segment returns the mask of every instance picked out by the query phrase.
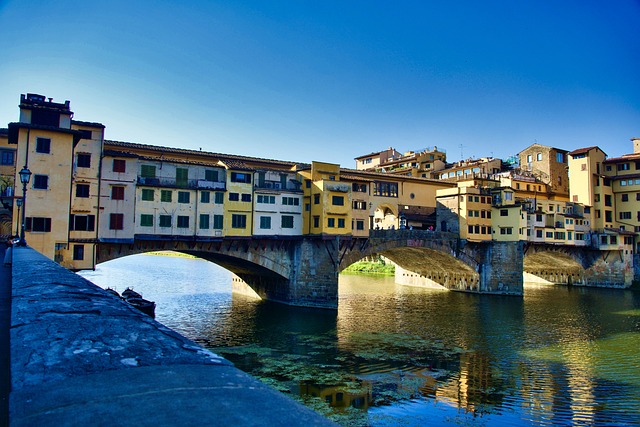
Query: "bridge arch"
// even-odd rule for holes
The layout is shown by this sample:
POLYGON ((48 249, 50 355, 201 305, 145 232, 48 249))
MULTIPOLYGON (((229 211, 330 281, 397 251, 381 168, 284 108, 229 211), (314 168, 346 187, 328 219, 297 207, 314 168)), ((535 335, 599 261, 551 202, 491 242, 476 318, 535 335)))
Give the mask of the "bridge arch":
POLYGON ((368 256, 379 254, 386 256, 401 267, 400 273, 396 273, 396 282, 408 284, 429 284, 433 282, 452 290, 487 293, 522 294, 522 245, 517 242, 472 242, 459 238, 452 233, 404 229, 406 230, 372 230, 369 238, 358 239, 343 245, 339 268, 340 272, 349 265, 368 256))
POLYGON ((579 247, 566 245, 546 245, 529 243, 525 248, 523 263, 523 274, 525 282, 534 283, 593 286, 624 287, 630 285, 633 279, 633 254, 625 254, 623 250, 604 250, 587 247, 579 247))
POLYGON ((372 207, 373 211, 374 223, 374 229, 390 229, 393 225, 395 229, 398 227, 398 223, 399 211, 397 204, 383 202, 372 207))
POLYGON ((292 244, 288 241, 280 241, 252 240, 245 239, 216 242, 160 241, 137 240, 132 243, 99 243, 97 264, 130 255, 166 250, 192 255, 214 263, 228 270, 252 289, 263 299, 276 300, 285 299, 291 272, 291 256, 292 244))

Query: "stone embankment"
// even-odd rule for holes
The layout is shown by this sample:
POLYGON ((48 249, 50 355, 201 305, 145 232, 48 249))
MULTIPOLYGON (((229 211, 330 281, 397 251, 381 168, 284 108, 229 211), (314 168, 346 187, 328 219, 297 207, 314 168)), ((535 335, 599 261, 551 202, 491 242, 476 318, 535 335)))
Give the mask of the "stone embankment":
POLYGON ((157 322, 93 284, 53 262, 30 248, 13 248, 11 326, 10 342, 11 366, 10 423, 14 426, 107 425, 162 426, 169 425, 306 425, 333 425, 330 421, 237 369, 231 363, 157 322))

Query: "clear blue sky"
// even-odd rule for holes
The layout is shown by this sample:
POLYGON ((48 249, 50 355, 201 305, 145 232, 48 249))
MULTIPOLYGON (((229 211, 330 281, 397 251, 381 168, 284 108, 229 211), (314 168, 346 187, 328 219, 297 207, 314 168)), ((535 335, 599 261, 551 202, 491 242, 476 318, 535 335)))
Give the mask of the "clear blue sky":
POLYGON ((103 122, 108 139, 305 162, 319 160, 354 167, 354 157, 393 146, 400 151, 435 146, 446 149, 450 161, 473 156, 508 157, 536 142, 569 150, 598 144, 611 158, 632 151, 630 137, 640 136, 640 0, 438 1, 182 1, 0 0, 0 124, 17 121, 19 94, 34 91, 58 101, 70 100, 77 120, 103 122))

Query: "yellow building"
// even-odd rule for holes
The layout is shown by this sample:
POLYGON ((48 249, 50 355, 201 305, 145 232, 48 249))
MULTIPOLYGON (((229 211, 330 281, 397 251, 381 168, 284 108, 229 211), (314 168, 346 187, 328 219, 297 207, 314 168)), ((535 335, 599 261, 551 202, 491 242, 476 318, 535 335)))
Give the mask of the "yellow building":
POLYGON ((16 171, 15 159, 16 155, 16 147, 9 144, 8 133, 8 128, 0 128, 0 199, 1 203, 0 210, 0 236, 5 239, 19 233, 12 221, 13 211, 18 209, 15 196, 15 190, 14 179, 16 171))
POLYGON ((351 216, 352 206, 351 183, 340 181, 340 165, 318 162, 312 162, 310 168, 299 172, 301 178, 304 182, 304 204, 309 208, 304 211, 303 230, 307 234, 316 235, 320 234, 339 235, 351 234, 352 226, 351 216))
POLYGON ((437 203, 438 231, 459 233, 460 238, 472 241, 483 241, 492 240, 492 197, 490 189, 473 187, 457 187, 449 189, 438 190, 436 199, 437 203))
MULTIPOLYGON (((28 94, 21 96, 20 107, 20 122, 9 123, 9 143, 17 145, 17 164, 28 168, 31 173, 30 181, 27 187, 27 197, 22 206, 27 243, 35 249, 52 259, 65 259, 69 242, 69 220, 72 197, 72 182, 74 166, 74 148, 85 135, 80 131, 72 129, 70 103, 55 103, 40 95, 28 94)), ((14 210, 14 223, 21 222, 14 210)), ((14 181, 20 182, 17 172, 14 181)))
POLYGON ((66 251, 62 248, 57 252, 58 262, 65 267, 72 269, 89 269, 94 267, 96 258, 95 246, 98 236, 98 225, 95 221, 99 218, 100 180, 100 162, 102 161, 104 134, 104 125, 98 123, 82 122, 73 120, 71 128, 81 133, 82 137, 75 147, 72 176, 71 207, 68 227, 69 233, 69 243, 66 251))

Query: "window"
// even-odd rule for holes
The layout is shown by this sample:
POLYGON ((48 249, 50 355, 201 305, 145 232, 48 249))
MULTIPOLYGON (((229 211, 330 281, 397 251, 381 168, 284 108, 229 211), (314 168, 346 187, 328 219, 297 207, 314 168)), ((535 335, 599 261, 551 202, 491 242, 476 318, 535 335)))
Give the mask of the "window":
POLYGON ((362 220, 356 220, 356 230, 364 230, 364 221, 362 220))
POLYGON ((251 194, 247 194, 243 193, 242 195, 241 193, 241 201, 244 202, 251 202, 251 194))
POLYGON ((257 203, 271 204, 275 204, 275 196, 265 195, 258 195, 257 198, 257 203))
POLYGON ((557 152, 556 155, 556 161, 559 163, 564 163, 565 159, 564 153, 560 152, 557 152))
POLYGON ((284 205, 295 206, 299 206, 299 198, 293 197, 284 197, 283 195, 282 200, 282 204, 284 205))
POLYGON ((95 231, 95 215, 81 215, 71 214, 70 217, 69 227, 70 231, 95 231))
POLYGON ((33 188, 36 189, 48 189, 48 175, 34 175, 34 179, 33 188))
POLYGON ((109 228, 111 230, 123 230, 124 220, 123 222, 124 216, 124 214, 120 213, 111 213, 110 215, 109 228))
POLYGON ((246 227, 246 215, 237 214, 233 214, 232 217, 232 228, 239 229, 245 229, 246 227))
POLYGON ((307 188, 311 188, 311 180, 305 180, 305 187, 307 188))
POLYGON ((142 166, 141 164, 141 177, 148 178, 155 178, 156 174, 156 166, 152 165, 147 165, 143 164, 142 166))
POLYGON ((283 215, 281 219, 281 228, 288 228, 290 229, 294 227, 294 217, 290 215, 283 215))
POLYGON ((617 164, 617 170, 620 171, 625 171, 630 169, 630 164, 628 163, 619 163, 621 164, 617 164))
MULTIPOLYGON (((235 172, 231 172, 231 174, 230 178, 231 182, 246 183, 250 183, 252 182, 251 178, 251 174, 235 172)), ((243 228, 245 227, 241 227, 239 228, 243 228)))
POLYGON ((205 170, 205 180, 207 181, 214 182, 218 181, 218 171, 214 170, 205 170))
POLYGON ((203 191, 199 194, 201 195, 200 200, 201 203, 209 203, 210 201, 210 192, 208 191, 203 191))
POLYGON ((319 220, 320 220, 319 216, 314 216, 313 219, 313 227, 318 228, 319 226, 319 220))
POLYGON ((536 230, 536 237, 538 238, 542 238, 543 236, 543 230, 536 230))
POLYGON ((126 161, 122 159, 114 159, 113 162, 112 168, 113 172, 122 173, 126 172, 126 161))
POLYGON ((177 227, 180 228, 189 228, 189 216, 183 216, 179 215, 177 218, 177 227))
POLYGON ((260 219, 260 229, 271 229, 271 217, 265 216, 261 216, 260 219))
POLYGON ((141 200, 146 201, 154 201, 155 195, 155 191, 152 189, 142 189, 141 196, 141 200))
POLYGON ((190 192, 186 191, 178 191, 178 203, 190 203, 190 192))
POLYGON ((181 186, 187 186, 188 182, 188 169, 184 168, 176 168, 176 185, 181 186))
POLYGON ((161 202, 171 202, 172 200, 172 191, 170 190, 161 190, 161 202))
POLYGON ((74 245, 73 248, 73 260, 84 260, 84 245, 74 245))
POLYGON ((367 188, 366 184, 361 184, 353 183, 352 186, 352 191, 355 192, 367 192, 367 188))
POLYGON ((503 235, 509 235, 513 234, 513 228, 511 227, 502 227, 504 228, 500 228, 500 234, 503 235))
POLYGON ((537 161, 542 161, 542 153, 537 153, 536 158, 537 161))
POLYGON ((605 195, 605 206, 612 206, 612 196, 610 195, 605 195))
POLYGON ((5 165, 13 165, 14 163, 15 153, 12 151, 1 151, 0 162, 0 164, 5 165))
POLYGON ((88 184, 76 184, 76 194, 75 192, 76 197, 81 198, 88 198, 90 193, 90 185, 88 184))
POLYGON ((393 197, 398 197, 398 184, 391 182, 374 182, 374 196, 393 197))
POLYGON ((507 209, 504 209, 500 210, 500 216, 508 216, 508 211, 507 209))
POLYGON ((239 201, 239 193, 229 193, 229 201, 239 201))
POLYGON ((37 137, 36 140, 36 152, 39 153, 50 153, 51 138, 43 138, 37 137))
POLYGON ((153 215, 149 214, 141 214, 140 217, 140 226, 145 227, 152 227, 153 225, 153 219, 154 219, 153 215))
POLYGON ((623 202, 627 202, 628 200, 628 194, 622 194, 621 197, 621 201, 623 202))
POLYGON ((224 202, 224 193, 220 192, 215 192, 214 195, 214 203, 217 204, 223 204, 224 202))
POLYGON ((314 204, 319 204, 320 202, 320 194, 314 194, 314 204))
POLYGON ((224 218, 223 215, 214 215, 213 218, 213 229, 219 230, 223 229, 223 222, 224 218))
POLYGON ((605 210, 605 222, 612 222, 612 211, 608 210, 605 210))
POLYGON ((120 186, 112 186, 111 189, 111 199, 114 200, 124 200, 125 188, 126 187, 120 186))
POLYGON ((92 167, 91 166, 91 154, 85 153, 78 153, 77 156, 77 167, 88 168, 92 167))
POLYGON ((620 220, 631 219, 631 213, 630 211, 628 212, 619 212, 619 214, 620 220))
POLYGON ((159 227, 164 227, 166 228, 171 227, 171 223, 172 223, 170 215, 160 215, 159 218, 159 227))
POLYGON ((367 209, 367 205, 365 201, 353 201, 352 204, 352 208, 355 210, 365 210, 367 209))
POLYGON ((332 204, 336 206, 344 206, 344 196, 332 196, 332 204))
POLYGON ((334 228, 335 226, 335 218, 328 218, 327 225, 330 228, 334 228))
POLYGON ((210 215, 208 214, 200 214, 199 219, 199 228, 202 229, 208 229, 210 225, 210 215))
POLYGON ((338 218, 338 228, 345 228, 345 219, 343 218, 338 218))
POLYGON ((532 155, 530 154, 528 155, 527 156, 527 163, 531 163, 532 161, 532 155))

